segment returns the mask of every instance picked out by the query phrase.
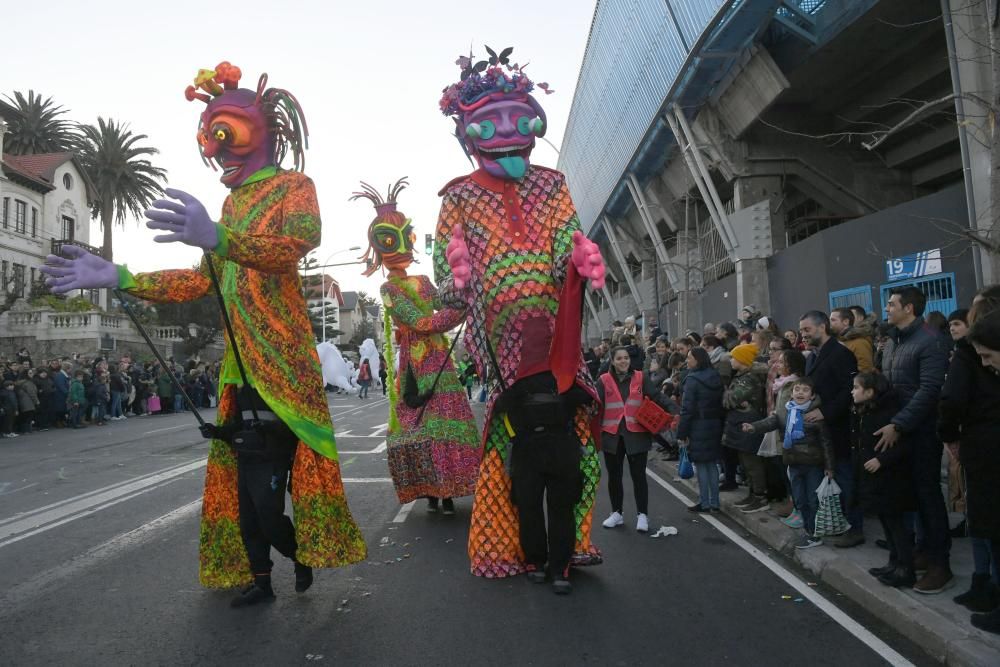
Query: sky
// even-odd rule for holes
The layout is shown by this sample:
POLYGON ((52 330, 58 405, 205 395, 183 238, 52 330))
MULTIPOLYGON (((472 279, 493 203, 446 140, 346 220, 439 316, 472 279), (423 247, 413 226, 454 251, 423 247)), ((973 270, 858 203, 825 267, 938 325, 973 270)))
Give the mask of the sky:
MULTIPOLYGON (((399 209, 414 221, 420 260, 412 272, 431 274, 430 259, 423 253, 425 233, 433 233, 440 204, 437 192, 450 180, 473 170, 452 134, 454 125, 437 108, 442 88, 458 79, 457 57, 472 50, 477 57, 485 56, 484 43, 495 50, 513 46, 512 62, 531 62, 526 71, 535 82, 548 82, 555 94, 538 94, 548 117, 547 139, 560 146, 594 10, 595 0, 511 0, 497 5, 430 0, 415 2, 377 0, 211 3, 177 0, 167 3, 55 0, 43 3, 14 3, 4 8, 4 25, 23 29, 5 29, 1 44, 6 55, 0 85, 2 95, 33 89, 68 109, 68 119, 94 123, 99 115, 127 122, 134 132, 149 136, 145 144, 160 149, 154 163, 168 170, 168 184, 198 197, 210 212, 219 211, 228 191, 217 179, 222 174, 202 165, 194 136, 203 103, 185 101, 184 90, 200 68, 210 69, 225 59, 242 69, 242 87, 255 88, 258 75, 267 71, 270 85, 291 91, 303 107, 310 132, 305 171, 316 184, 323 223, 323 242, 312 255, 322 264, 352 261, 364 253, 346 251, 353 246, 368 248, 366 230, 375 213, 368 201, 347 201, 362 179, 382 190, 404 175, 412 185, 399 197, 399 209)), ((133 272, 194 266, 201 251, 182 244, 156 244, 140 220, 128 220, 124 229, 116 226, 113 243, 115 262, 126 263, 133 272)), ((361 264, 327 269, 344 290, 362 290, 377 296, 382 276, 363 277, 361 264)), ((535 164, 556 167, 557 149, 540 140, 531 157, 535 164)), ((100 225, 93 221, 90 244, 101 245, 100 225)))

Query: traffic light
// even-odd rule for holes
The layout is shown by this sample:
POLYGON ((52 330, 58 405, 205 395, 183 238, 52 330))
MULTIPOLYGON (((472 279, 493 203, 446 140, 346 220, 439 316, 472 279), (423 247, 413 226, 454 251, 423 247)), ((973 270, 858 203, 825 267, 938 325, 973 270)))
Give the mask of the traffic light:
POLYGON ((433 235, 429 233, 425 235, 425 252, 427 255, 431 255, 433 251, 433 235))

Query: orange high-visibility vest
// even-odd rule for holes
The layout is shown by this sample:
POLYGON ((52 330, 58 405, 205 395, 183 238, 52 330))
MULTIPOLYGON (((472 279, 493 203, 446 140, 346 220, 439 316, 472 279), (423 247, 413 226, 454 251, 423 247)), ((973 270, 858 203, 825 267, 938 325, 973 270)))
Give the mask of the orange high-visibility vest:
POLYGON ((642 404, 642 397, 643 377, 641 372, 635 371, 631 376, 628 399, 623 400, 617 383, 610 372, 603 374, 600 379, 604 386, 605 402, 601 430, 610 434, 617 434, 622 419, 624 416, 627 430, 631 432, 646 432, 636 419, 637 414, 642 404))

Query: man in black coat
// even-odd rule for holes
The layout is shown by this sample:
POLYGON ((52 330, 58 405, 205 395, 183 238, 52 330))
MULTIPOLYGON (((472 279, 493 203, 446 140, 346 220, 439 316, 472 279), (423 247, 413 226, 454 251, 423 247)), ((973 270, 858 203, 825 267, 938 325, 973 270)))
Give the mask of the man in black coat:
POLYGON ((947 512, 940 484, 940 473, 943 445, 936 435, 938 403, 948 364, 950 343, 940 332, 926 325, 922 317, 927 297, 915 286, 893 289, 886 308, 887 320, 890 325, 889 339, 883 352, 882 370, 900 399, 901 408, 892 419, 892 423, 879 431, 880 440, 875 449, 891 448, 901 436, 908 438, 912 448, 913 480, 916 493, 919 518, 923 531, 922 539, 918 536, 917 551, 927 558, 927 573, 912 587, 915 592, 929 594, 941 592, 954 582, 949 560, 950 536, 947 512))
MULTIPOLYGON (((831 436, 835 458, 835 480, 842 490, 842 502, 847 509, 858 504, 849 502, 856 490, 851 459, 850 430, 853 378, 857 371, 857 362, 854 354, 831 334, 830 323, 827 314, 820 311, 809 311, 802 316, 799 325, 803 341, 815 347, 817 351, 808 357, 805 374, 813 380, 816 394, 821 398, 821 407, 806 414, 805 421, 812 423, 825 420, 831 436)), ((852 528, 846 533, 831 539, 834 546, 845 548, 864 544, 863 527, 863 514, 859 508, 848 512, 847 518, 852 528)))

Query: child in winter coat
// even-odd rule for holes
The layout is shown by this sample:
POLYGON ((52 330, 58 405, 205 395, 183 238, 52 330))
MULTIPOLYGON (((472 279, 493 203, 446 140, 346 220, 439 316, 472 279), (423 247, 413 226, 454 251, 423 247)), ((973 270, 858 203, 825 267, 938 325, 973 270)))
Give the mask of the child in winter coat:
POLYGON ((66 407, 69 414, 70 423, 74 429, 83 428, 81 422, 86 406, 86 391, 83 383, 84 375, 83 371, 76 371, 70 384, 66 407))
MULTIPOLYGON (((766 365, 756 362, 759 352, 757 346, 749 344, 735 346, 731 353, 731 363, 734 375, 723 396, 723 407, 726 411, 723 445, 730 451, 737 454, 738 460, 750 482, 750 491, 744 499, 734 504, 746 514, 769 509, 765 462, 757 453, 760 447, 762 438, 744 430, 741 425, 762 419, 766 414, 765 386, 768 369, 766 365)), ((726 482, 735 481, 734 461, 731 454, 724 459, 727 467, 726 482)))
POLYGON ((812 423, 805 422, 804 415, 820 405, 820 398, 815 395, 813 381, 808 378, 800 378, 791 382, 791 400, 784 404, 777 403, 774 412, 765 419, 742 426, 746 432, 759 433, 777 430, 782 442, 782 462, 787 465, 796 507, 800 510, 806 534, 795 548, 802 549, 809 548, 822 544, 822 540, 814 536, 816 515, 818 510, 819 502, 816 491, 825 476, 833 478, 834 456, 831 435, 824 421, 812 423))
POLYGON ((853 502, 859 504, 864 511, 877 513, 883 527, 890 550, 888 565, 868 570, 884 584, 895 587, 912 585, 916 582, 913 558, 913 537, 906 527, 903 513, 917 509, 911 473, 910 446, 907 438, 901 438, 894 446, 881 451, 874 450, 879 438, 875 432, 887 425, 898 411, 898 405, 888 381, 882 374, 871 372, 858 374, 855 378, 852 393, 854 403, 851 428, 851 450, 855 479, 859 481, 859 489, 853 502))
POLYGON ((6 437, 17 437, 17 433, 15 433, 15 421, 19 411, 19 405, 14 386, 15 384, 13 379, 7 379, 3 381, 2 389, 0 389, 0 405, 3 409, 2 435, 6 437))

